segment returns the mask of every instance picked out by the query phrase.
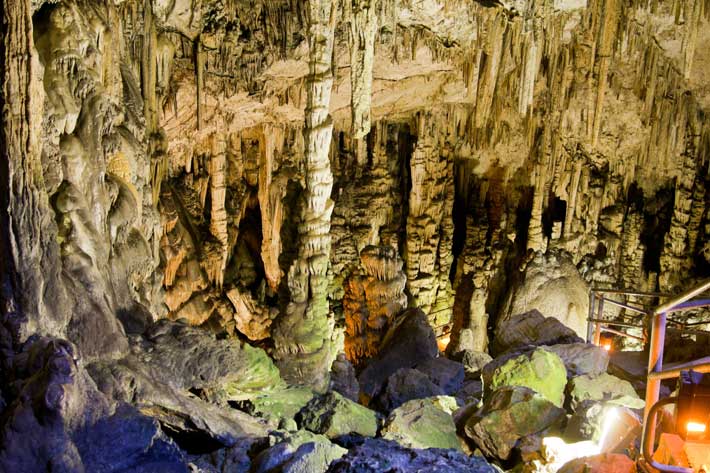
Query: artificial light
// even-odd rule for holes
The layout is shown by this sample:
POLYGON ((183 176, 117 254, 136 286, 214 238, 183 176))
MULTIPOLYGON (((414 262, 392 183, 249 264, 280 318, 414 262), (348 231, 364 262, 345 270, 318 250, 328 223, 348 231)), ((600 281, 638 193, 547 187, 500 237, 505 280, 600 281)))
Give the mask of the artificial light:
POLYGON ((704 433, 706 430, 706 425, 702 423, 693 421, 689 421, 687 424, 686 428, 688 433, 704 433))

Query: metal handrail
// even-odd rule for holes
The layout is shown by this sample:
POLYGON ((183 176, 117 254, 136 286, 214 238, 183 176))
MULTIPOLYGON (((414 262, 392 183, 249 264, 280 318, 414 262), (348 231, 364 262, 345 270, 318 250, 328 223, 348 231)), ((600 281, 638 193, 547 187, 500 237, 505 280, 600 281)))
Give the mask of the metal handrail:
MULTIPOLYGON (((686 291, 655 308, 652 313, 652 328, 649 348, 649 352, 644 419, 644 428, 642 441, 644 457, 648 452, 652 452, 655 435, 655 411, 659 407, 660 385, 662 379, 671 379, 679 376, 682 370, 692 369, 701 372, 710 372, 710 358, 699 359, 670 369, 663 370, 663 360, 665 336, 668 313, 688 308, 688 301, 706 291, 710 286, 710 278, 701 284, 686 291)), ((658 470, 669 473, 677 473, 681 471, 678 467, 659 464, 648 458, 645 460, 658 470)), ((695 303, 693 308, 697 308, 710 306, 710 299, 695 303)))
POLYGON ((609 325, 626 326, 633 325, 624 323, 616 324, 612 320, 607 321, 603 318, 605 302, 637 313, 645 318, 649 318, 651 323, 651 334, 649 344, 649 355, 646 388, 642 449, 646 462, 657 470, 669 473, 684 473, 693 471, 686 468, 660 464, 652 459, 655 435, 655 412, 663 405, 672 402, 670 398, 659 401, 661 380, 679 377, 682 371, 691 369, 703 373, 710 373, 710 357, 703 358, 663 368, 663 357, 665 337, 668 323, 676 325, 685 333, 689 332, 688 327, 698 325, 698 323, 689 324, 676 319, 668 319, 667 314, 673 312, 681 312, 710 306, 710 299, 692 300, 710 289, 710 278, 702 283, 676 296, 662 293, 652 293, 627 290, 603 289, 593 289, 590 293, 590 301, 587 339, 599 346, 602 330, 628 337, 646 340, 608 327, 609 325), (604 294, 643 297, 666 298, 672 298, 649 311, 605 297, 604 294), (597 317, 593 316, 598 311, 597 317))

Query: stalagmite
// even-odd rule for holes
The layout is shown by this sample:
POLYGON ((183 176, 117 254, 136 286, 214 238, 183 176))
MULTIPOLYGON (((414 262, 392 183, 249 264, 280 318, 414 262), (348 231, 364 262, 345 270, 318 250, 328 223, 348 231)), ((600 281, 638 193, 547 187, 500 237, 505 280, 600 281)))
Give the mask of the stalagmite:
POLYGON ((333 182, 330 166, 329 155, 332 132, 332 120, 329 115, 329 105, 333 79, 331 66, 336 16, 336 6, 333 0, 308 0, 308 29, 309 61, 308 94, 304 132, 305 148, 305 188, 300 221, 298 227, 298 255, 288 273, 288 283, 291 299, 285 313, 281 314, 273 334, 276 347, 275 356, 283 377, 290 382, 307 384, 318 389, 326 388, 328 381, 328 372, 337 352, 339 342, 330 313, 327 291, 329 285, 330 223, 334 203, 330 198, 333 182))

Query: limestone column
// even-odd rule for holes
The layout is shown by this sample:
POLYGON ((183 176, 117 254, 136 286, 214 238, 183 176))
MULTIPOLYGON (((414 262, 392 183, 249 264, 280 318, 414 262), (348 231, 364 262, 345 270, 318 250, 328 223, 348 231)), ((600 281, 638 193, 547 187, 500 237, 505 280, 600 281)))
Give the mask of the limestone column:
POLYGON ((330 168, 329 153, 332 135, 332 121, 329 115, 329 107, 332 84, 332 60, 336 7, 333 0, 309 0, 308 8, 309 74, 307 84, 307 101, 304 132, 305 150, 305 188, 303 194, 303 205, 298 230, 299 240, 297 257, 289 271, 288 278, 290 301, 285 312, 279 319, 273 334, 276 348, 274 354, 283 377, 291 383, 306 384, 318 389, 326 389, 329 379, 329 371, 339 345, 334 329, 334 321, 330 314, 327 294, 330 278, 328 273, 331 243, 330 224, 334 204, 330 197, 334 180, 330 168))

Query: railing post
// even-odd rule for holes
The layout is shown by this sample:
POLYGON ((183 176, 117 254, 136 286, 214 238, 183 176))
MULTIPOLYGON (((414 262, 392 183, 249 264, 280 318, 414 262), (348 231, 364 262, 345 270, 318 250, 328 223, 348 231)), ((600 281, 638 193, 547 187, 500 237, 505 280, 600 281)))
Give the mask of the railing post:
POLYGON ((590 321, 595 318, 594 313, 594 308, 596 299, 596 295, 594 290, 590 290, 590 297, 588 314, 587 331, 587 335, 586 339, 587 343, 591 343, 592 341, 594 330, 594 324, 590 321))
MULTIPOLYGON (((666 323, 666 312, 652 315, 651 323, 652 321, 651 335, 649 349, 648 374, 662 370, 666 323)), ((653 379, 649 376, 647 376, 644 418, 644 424, 648 419, 648 415, 651 408, 659 399, 661 379, 653 379)), ((655 438, 655 425, 649 425, 646 431, 651 439, 655 438)), ((646 439, 642 439, 642 445, 645 445, 646 439)))
MULTIPOLYGON (((601 339, 601 322, 595 322, 595 328, 593 344, 599 346, 601 339)), ((598 306, 599 314, 596 318, 599 320, 603 320, 604 308, 604 296, 600 297, 598 306)))

